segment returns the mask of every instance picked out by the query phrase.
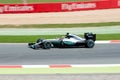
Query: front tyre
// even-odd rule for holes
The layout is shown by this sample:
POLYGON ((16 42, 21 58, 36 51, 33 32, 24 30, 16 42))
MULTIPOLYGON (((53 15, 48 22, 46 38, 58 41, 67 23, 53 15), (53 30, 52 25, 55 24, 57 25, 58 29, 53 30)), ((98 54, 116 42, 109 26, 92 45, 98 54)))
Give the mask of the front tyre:
POLYGON ((93 40, 92 39, 88 39, 87 41, 86 39, 86 47, 89 48, 93 48, 95 44, 93 40))
POLYGON ((44 43, 43 41, 42 48, 45 49, 49 49, 53 46, 51 46, 51 42, 49 42, 45 41, 44 43))

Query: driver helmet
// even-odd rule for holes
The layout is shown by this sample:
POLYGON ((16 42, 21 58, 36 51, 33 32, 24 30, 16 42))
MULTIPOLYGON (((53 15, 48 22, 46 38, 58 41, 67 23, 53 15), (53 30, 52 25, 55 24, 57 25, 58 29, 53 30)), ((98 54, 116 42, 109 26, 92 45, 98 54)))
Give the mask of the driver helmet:
POLYGON ((70 38, 69 32, 68 34, 67 32, 65 38, 70 38))

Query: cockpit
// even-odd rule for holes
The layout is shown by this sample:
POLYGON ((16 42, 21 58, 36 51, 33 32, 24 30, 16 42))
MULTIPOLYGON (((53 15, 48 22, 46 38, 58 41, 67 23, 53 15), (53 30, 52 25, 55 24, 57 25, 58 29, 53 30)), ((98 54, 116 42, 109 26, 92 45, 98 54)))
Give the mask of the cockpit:
POLYGON ((84 39, 76 35, 67 33, 65 38, 69 38, 67 39, 73 38, 77 40, 81 40, 84 39))

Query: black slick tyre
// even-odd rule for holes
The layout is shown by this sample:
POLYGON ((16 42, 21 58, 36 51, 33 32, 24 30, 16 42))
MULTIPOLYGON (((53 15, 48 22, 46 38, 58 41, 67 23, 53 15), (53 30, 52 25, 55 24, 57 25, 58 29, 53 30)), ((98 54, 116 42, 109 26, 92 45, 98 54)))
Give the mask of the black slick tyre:
POLYGON ((43 41, 42 48, 45 49, 50 49, 51 47, 51 42, 45 41, 44 43, 43 41))
POLYGON ((89 39, 87 40, 86 41, 86 48, 93 48, 95 44, 93 40, 89 39))

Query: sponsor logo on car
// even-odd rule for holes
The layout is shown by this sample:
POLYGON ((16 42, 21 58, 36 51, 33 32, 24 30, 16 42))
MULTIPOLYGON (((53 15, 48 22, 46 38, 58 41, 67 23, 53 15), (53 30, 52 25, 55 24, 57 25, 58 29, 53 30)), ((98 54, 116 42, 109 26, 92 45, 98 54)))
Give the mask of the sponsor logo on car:
POLYGON ((12 5, 3 5, 5 6, 1 6, 0 9, 0 13, 7 12, 12 12, 19 11, 17 12, 22 11, 33 11, 34 9, 34 7, 32 6, 28 6, 24 5, 26 6, 22 5, 24 6, 15 5, 11 6, 12 5))
POLYGON ((75 3, 71 3, 73 4, 62 4, 62 10, 70 10, 81 9, 92 8, 96 8, 96 3, 79 3, 81 4, 75 3))

